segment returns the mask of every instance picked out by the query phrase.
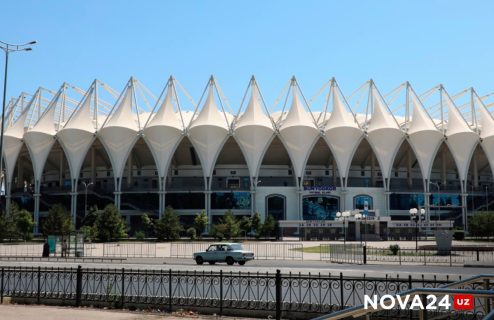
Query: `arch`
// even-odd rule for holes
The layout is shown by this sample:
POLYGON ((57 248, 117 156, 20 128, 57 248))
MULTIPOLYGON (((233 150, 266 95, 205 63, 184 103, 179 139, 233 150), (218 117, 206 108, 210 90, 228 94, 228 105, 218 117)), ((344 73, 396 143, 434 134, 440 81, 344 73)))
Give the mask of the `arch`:
POLYGON ((216 159, 213 169, 209 189, 216 190, 232 189, 226 184, 228 175, 239 179, 238 189, 249 190, 251 184, 249 170, 244 154, 240 146, 234 138, 230 136, 223 145, 216 159))
POLYGON ((282 142, 279 136, 275 136, 264 152, 263 158, 259 170, 258 169, 259 174, 260 186, 296 186, 296 176, 293 169, 291 159, 285 146, 282 142))
POLYGON ((303 214, 303 220, 334 220, 339 209, 340 205, 340 197, 331 195, 304 195, 302 200, 303 214))
POLYGON ((458 171, 457 165, 450 149, 445 140, 439 146, 435 154, 432 166, 431 167, 430 181, 433 182, 434 181, 439 183, 439 189, 442 191, 448 191, 461 192, 461 183, 458 171))
POLYGON ((392 170, 389 183, 390 187, 390 191, 424 191, 424 178, 422 175, 422 171, 414 149, 408 140, 404 140, 400 146, 394 158, 393 163, 392 170))
POLYGON ((471 186, 465 190, 467 192, 473 189, 473 190, 477 191, 481 190, 483 185, 492 184, 492 172, 487 154, 482 146, 479 143, 475 148, 469 163, 468 176, 468 182, 467 185, 471 186))
POLYGON ((282 220, 286 220, 286 196, 285 196, 281 194, 270 194, 265 197, 265 207, 266 205, 265 214, 266 217, 271 214, 276 221, 282 220))
POLYGON ((13 174, 13 178, 11 182, 11 187, 10 189, 12 195, 18 192, 33 192, 34 184, 34 171, 32 162, 31 157, 26 145, 24 143, 20 150, 14 169, 13 174), (27 187, 27 190, 24 188, 27 187))
POLYGON ((384 181, 383 181, 381 165, 371 145, 365 137, 360 143, 356 149, 351 160, 350 169, 345 187, 384 187, 384 181))
POLYGON ((314 185, 326 185, 341 186, 341 175, 338 170, 337 161, 328 145, 323 137, 320 137, 315 143, 310 152, 306 160, 304 167, 304 180, 314 178, 314 185))
POLYGON ((166 190, 171 191, 178 190, 199 191, 204 191, 205 185, 204 172, 201 161, 194 146, 188 137, 185 136, 180 142, 176 148, 170 161, 169 167, 167 168, 166 183, 166 190))

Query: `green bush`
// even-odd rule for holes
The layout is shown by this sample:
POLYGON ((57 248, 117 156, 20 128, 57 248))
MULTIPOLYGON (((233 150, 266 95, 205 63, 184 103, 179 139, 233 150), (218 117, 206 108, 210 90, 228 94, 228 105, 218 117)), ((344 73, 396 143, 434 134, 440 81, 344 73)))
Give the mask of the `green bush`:
POLYGON ((145 238, 145 232, 141 230, 142 231, 137 231, 135 234, 136 241, 137 240, 144 240, 145 238))
POLYGON ((400 246, 397 244, 393 244, 395 245, 390 245, 389 248, 390 252, 391 250, 392 255, 397 255, 399 250, 400 250, 400 246))
POLYGON ((197 237, 197 232, 195 228, 193 227, 191 227, 186 230, 187 235, 191 240, 195 240, 197 237))

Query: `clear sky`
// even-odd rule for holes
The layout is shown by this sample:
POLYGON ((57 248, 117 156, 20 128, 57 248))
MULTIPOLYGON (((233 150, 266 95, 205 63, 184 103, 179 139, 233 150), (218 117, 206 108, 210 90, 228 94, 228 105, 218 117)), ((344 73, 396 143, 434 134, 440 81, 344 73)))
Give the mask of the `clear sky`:
POLYGON ((159 94, 170 74, 174 75, 197 101, 210 75, 214 74, 236 112, 251 75, 255 74, 268 106, 274 101, 292 75, 296 76, 305 95, 310 97, 334 75, 347 96, 369 78, 373 78, 382 93, 387 93, 406 80, 420 93, 441 82, 451 94, 473 85, 481 95, 494 91, 494 1, 362 1, 267 1, 112 1, 95 0, 73 1, 37 1, 15 0, 1 3, 0 40, 15 43, 38 40, 32 52, 12 53, 9 65, 8 97, 17 96, 21 91, 34 92, 39 85, 55 90, 65 81, 86 89, 96 77, 119 92, 132 74, 155 94, 159 94))

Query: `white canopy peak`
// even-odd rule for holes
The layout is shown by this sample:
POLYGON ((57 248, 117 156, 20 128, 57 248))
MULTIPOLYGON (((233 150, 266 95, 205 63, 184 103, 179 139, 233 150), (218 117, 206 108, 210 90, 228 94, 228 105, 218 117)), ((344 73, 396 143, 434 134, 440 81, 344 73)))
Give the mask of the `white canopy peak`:
POLYGON ((371 123, 367 127, 367 131, 371 132, 372 131, 381 129, 385 128, 389 128, 400 129, 400 127, 393 114, 392 114, 382 96, 371 79, 370 86, 370 93, 369 103, 371 104, 372 114, 371 119, 367 121, 371 123))
POLYGON ((206 93, 207 94, 206 99, 199 113, 197 108, 195 112, 196 115, 191 122, 189 128, 205 125, 203 126, 215 126, 224 128, 229 130, 230 126, 228 116, 223 107, 222 96, 216 83, 212 75, 203 94, 203 98, 206 93), (220 111, 215 101, 214 93, 216 90, 221 111, 220 111))
MULTIPOLYGON (((267 113, 263 110, 266 110, 259 88, 253 75, 246 92, 250 89, 251 92, 249 101, 245 110, 241 115, 236 121, 235 126, 237 128, 250 125, 254 125, 267 127, 272 129, 273 125, 271 120, 267 113)), ((242 105, 245 100, 245 95, 242 103, 242 105)), ((239 111, 240 112, 242 108, 240 108, 239 111)))

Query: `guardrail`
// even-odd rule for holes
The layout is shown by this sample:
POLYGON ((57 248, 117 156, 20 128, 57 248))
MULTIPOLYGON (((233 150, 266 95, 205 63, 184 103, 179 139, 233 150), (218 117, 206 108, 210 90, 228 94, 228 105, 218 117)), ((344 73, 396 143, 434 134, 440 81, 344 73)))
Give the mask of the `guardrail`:
MULTIPOLYGON (((272 259, 273 260, 303 260, 303 244, 297 243, 269 243, 248 242, 242 243, 243 249, 254 252, 255 259, 260 260, 272 259)), ((177 258, 192 258, 194 252, 204 251, 209 247, 210 243, 194 242, 172 242, 170 245, 170 257, 177 258)))
POLYGON ((358 244, 320 244, 320 259, 323 261, 328 261, 342 263, 365 264, 365 246, 358 244))
POLYGON ((414 288, 427 286, 433 288, 450 283, 450 280, 433 280, 392 277, 378 278, 365 277, 360 278, 337 275, 307 274, 281 274, 279 270, 275 273, 197 272, 181 272, 170 270, 90 269, 80 267, 76 268, 53 268, 1 267, 0 272, 0 303, 6 297, 11 297, 16 302, 61 304, 78 306, 93 305, 116 308, 152 308, 171 311, 181 308, 199 309, 203 312, 223 314, 245 314, 246 309, 250 316, 273 316, 280 320, 283 315, 290 317, 308 318, 361 304, 365 293, 370 293, 380 295, 393 294, 414 288))
POLYGON ((451 297, 455 294, 468 294, 474 297, 473 305, 471 310, 455 310, 452 303, 449 307, 437 305, 434 310, 421 309, 417 310, 410 309, 410 304, 406 304, 407 308, 403 310, 395 308, 396 304, 388 297, 383 298, 383 303, 376 308, 370 308, 366 309, 364 305, 356 306, 317 318, 313 320, 317 320, 362 319, 369 320, 374 317, 377 319, 397 319, 401 318, 414 319, 468 319, 490 319, 493 315, 491 311, 494 297, 494 275, 478 275, 465 280, 461 280, 450 284, 444 285, 440 288, 419 288, 409 290, 396 294, 403 297, 409 295, 419 295, 424 306, 428 304, 427 295, 435 295, 438 302, 445 296, 451 297))

